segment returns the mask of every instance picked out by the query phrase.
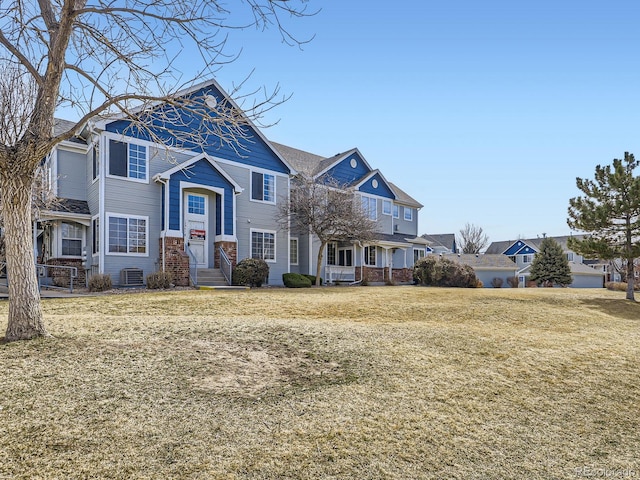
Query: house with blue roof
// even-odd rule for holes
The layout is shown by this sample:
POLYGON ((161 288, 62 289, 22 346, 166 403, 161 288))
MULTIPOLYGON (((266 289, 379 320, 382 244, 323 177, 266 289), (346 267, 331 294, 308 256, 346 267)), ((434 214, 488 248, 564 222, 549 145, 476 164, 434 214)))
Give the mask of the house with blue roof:
POLYGON ((324 157, 277 143, 272 144, 296 171, 303 173, 319 182, 325 182, 329 179, 355 192, 369 216, 377 225, 377 232, 374 239, 364 242, 358 240, 329 243, 323 255, 322 271, 316 272, 316 260, 320 244, 306 231, 292 232, 290 241, 294 259, 290 269, 297 273, 320 275, 328 282, 410 283, 413 279, 413 264, 426 255, 429 242, 418 235, 418 211, 424 206, 388 180, 379 170, 372 168, 362 153, 356 148, 328 157, 324 157))
MULTIPOLYGON (((568 261, 573 281, 570 287, 579 288, 600 288, 604 286, 605 277, 608 273, 608 263, 587 261, 582 256, 568 248, 569 235, 552 237, 561 247, 568 261)), ((521 239, 505 241, 491 242, 485 253, 490 255, 495 254, 505 255, 517 265, 517 275, 521 286, 527 286, 531 265, 535 256, 539 252, 543 237, 533 239, 521 239)))
MULTIPOLYGON (((42 265, 75 267, 78 271, 77 283, 83 284, 89 275, 108 274, 115 285, 143 285, 147 275, 159 271, 171 272, 176 285, 230 283, 232 269, 244 258, 262 258, 270 265, 268 284, 281 285, 283 272, 314 273, 314 239, 301 232, 289 232, 278 227, 277 217, 282 203, 287 201, 292 179, 300 168, 319 176, 329 175, 353 187, 361 197, 363 206, 379 224, 379 237, 370 244, 331 244, 326 254, 327 263, 320 274, 329 280, 410 281, 413 262, 426 254, 426 241, 417 237, 417 212, 423 206, 376 171, 356 148, 328 159, 270 142, 214 80, 186 90, 175 102, 157 104, 137 114, 147 128, 141 130, 125 116, 97 119, 88 123, 70 140, 59 144, 42 164, 57 203, 41 213, 35 225, 34 236, 37 260, 42 265)), ((66 132, 75 124, 58 119, 55 129, 66 132)), ((57 284, 66 278, 53 279, 57 284)))

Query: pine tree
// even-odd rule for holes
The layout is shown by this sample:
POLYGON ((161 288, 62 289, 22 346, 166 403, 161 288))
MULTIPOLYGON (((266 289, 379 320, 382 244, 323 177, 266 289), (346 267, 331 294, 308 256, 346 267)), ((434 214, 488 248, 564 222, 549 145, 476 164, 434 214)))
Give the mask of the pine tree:
POLYGON ((634 301, 634 262, 640 255, 640 177, 634 175, 634 170, 639 164, 631 153, 625 152, 624 160, 614 159, 612 166, 596 166, 595 180, 576 179, 577 186, 585 195, 570 199, 568 225, 572 228, 588 232, 584 239, 571 238, 568 244, 571 249, 586 257, 597 258, 607 260, 622 259, 627 267, 627 299, 634 301))
POLYGON ((568 261, 560 245, 553 238, 544 238, 540 246, 540 250, 534 257, 530 271, 530 279, 539 285, 546 286, 558 285, 565 287, 573 282, 568 261))

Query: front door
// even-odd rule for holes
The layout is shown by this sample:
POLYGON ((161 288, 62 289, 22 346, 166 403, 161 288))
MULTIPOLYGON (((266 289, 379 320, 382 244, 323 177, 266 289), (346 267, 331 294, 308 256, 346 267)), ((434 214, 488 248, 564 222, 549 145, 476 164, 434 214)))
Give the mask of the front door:
POLYGON ((190 263, 195 259, 197 268, 206 268, 208 265, 208 247, 207 247, 209 236, 207 204, 208 206, 208 199, 207 195, 186 192, 184 197, 185 213, 185 241, 191 253, 190 263))

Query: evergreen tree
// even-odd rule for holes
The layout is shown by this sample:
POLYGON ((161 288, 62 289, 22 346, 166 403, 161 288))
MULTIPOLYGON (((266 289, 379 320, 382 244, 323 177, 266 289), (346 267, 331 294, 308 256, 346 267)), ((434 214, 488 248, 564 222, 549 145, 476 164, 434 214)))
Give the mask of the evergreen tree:
POLYGON ((547 286, 559 285, 565 287, 573 282, 568 261, 560 245, 553 238, 544 238, 541 243, 540 250, 534 257, 530 271, 530 279, 540 285, 547 286))
POLYGON ((621 259, 626 264, 627 282, 627 299, 634 300, 634 262, 640 255, 640 177, 634 175, 634 170, 639 164, 631 153, 625 152, 624 160, 614 159, 612 166, 596 166, 595 180, 576 179, 577 186, 585 195, 570 199, 568 225, 572 228, 588 232, 584 239, 571 238, 568 243, 570 248, 586 257, 608 260, 621 259))

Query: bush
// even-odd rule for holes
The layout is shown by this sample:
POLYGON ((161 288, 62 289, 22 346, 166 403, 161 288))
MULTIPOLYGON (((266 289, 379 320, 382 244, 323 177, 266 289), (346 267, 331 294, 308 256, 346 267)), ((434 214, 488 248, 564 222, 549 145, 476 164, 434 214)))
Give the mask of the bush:
POLYGON ((519 282, 518 277, 514 276, 511 276, 507 278, 507 282, 510 287, 513 288, 518 288, 519 284, 519 282))
MULTIPOLYGON (((605 282, 605 287, 609 290, 626 292, 628 285, 626 282, 607 282, 606 284, 605 282)), ((634 281, 634 291, 640 291, 640 283, 635 283, 634 281)))
POLYGON ((479 281, 475 274, 473 268, 468 265, 464 265, 445 258, 430 255, 419 260, 414 267, 414 278, 419 285, 449 287, 475 288, 479 285, 479 281))
POLYGON ((284 273, 282 276, 284 285, 289 288, 311 288, 312 284, 311 280, 307 276, 296 273, 284 273))
MULTIPOLYGON (((310 280, 312 285, 315 285, 316 280, 316 276, 312 275, 304 274, 302 275, 310 280)), ((323 280, 321 277, 320 280, 319 285, 323 285, 323 280)))
POLYGON ((248 258, 240 261, 233 270, 232 279, 232 283, 235 285, 243 285, 253 287, 260 287, 267 280, 269 273, 269 266, 265 261, 261 259, 248 258))
POLYGON ((162 272, 158 271, 148 275, 146 278, 147 288, 150 289, 167 289, 172 287, 172 277, 171 273, 167 272, 162 272))
POLYGON ((495 277, 491 280, 491 283, 492 287, 497 288, 501 288, 504 282, 503 278, 495 277))
POLYGON ((89 281, 88 286, 90 292, 100 292, 112 289, 112 283, 111 276, 107 274, 97 274, 90 277, 89 281))

